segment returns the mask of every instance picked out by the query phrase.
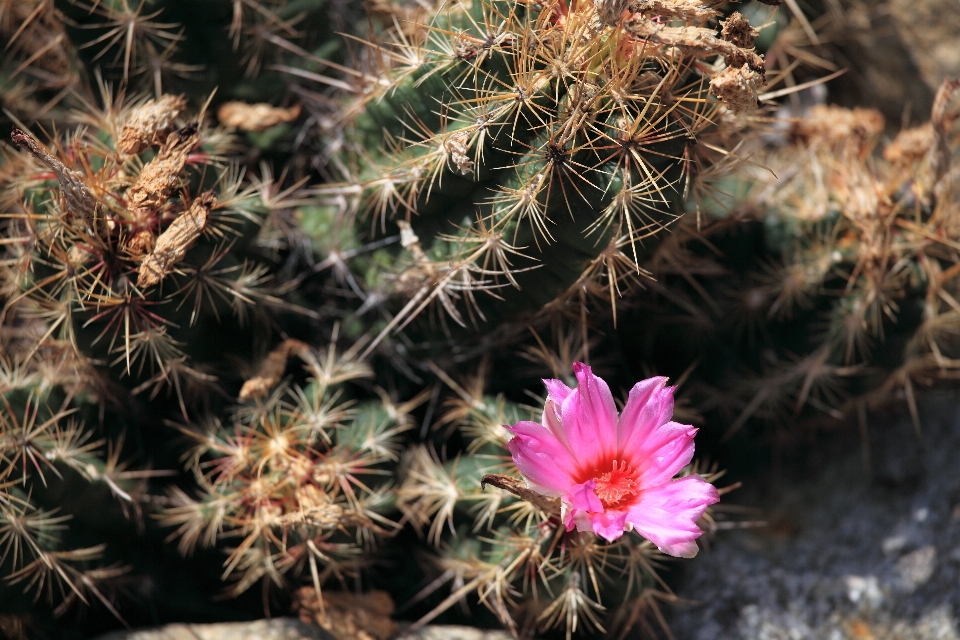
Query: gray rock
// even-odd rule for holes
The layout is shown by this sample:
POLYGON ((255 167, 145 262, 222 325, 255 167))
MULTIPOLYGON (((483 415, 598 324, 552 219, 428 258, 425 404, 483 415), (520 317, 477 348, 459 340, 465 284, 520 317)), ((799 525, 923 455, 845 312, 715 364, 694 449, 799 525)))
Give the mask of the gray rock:
POLYGON ((960 475, 956 471, 960 456, 960 395, 943 393, 925 398, 920 407, 922 434, 917 437, 908 416, 892 412, 870 416, 869 435, 874 464, 871 475, 866 469, 855 425, 851 436, 823 436, 817 450, 828 452, 818 466, 803 473, 787 471, 770 480, 746 478, 742 497, 731 493, 729 501, 760 508, 768 528, 721 531, 694 561, 676 564, 681 574, 675 595, 692 604, 676 607, 667 615, 675 638, 689 640, 960 640, 960 475))
POLYGON ((337 640, 333 636, 318 626, 305 623, 293 618, 277 618, 248 622, 209 624, 172 624, 158 628, 112 632, 99 637, 97 640, 337 640))
POLYGON ((501 630, 487 630, 464 626, 446 625, 429 625, 411 633, 402 632, 395 640, 512 640, 512 636, 508 632, 501 630))

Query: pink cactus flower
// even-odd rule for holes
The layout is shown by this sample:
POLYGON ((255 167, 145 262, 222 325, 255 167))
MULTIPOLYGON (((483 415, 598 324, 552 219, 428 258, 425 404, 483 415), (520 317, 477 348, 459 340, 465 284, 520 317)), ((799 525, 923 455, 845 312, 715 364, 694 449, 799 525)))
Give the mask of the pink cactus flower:
POLYGON ((525 420, 507 428, 515 435, 508 444, 513 460, 532 490, 562 499, 562 518, 568 530, 591 531, 611 542, 634 529, 665 553, 679 557, 694 557, 698 550, 695 540, 703 533, 696 523, 708 506, 720 500, 717 489, 696 475, 673 479, 693 458, 696 428, 671 421, 674 406, 673 387, 665 387, 666 377, 656 377, 640 381, 633 387, 620 418, 608 385, 581 362, 573 365, 579 387, 572 389, 559 380, 544 380, 548 393, 541 424, 525 420))

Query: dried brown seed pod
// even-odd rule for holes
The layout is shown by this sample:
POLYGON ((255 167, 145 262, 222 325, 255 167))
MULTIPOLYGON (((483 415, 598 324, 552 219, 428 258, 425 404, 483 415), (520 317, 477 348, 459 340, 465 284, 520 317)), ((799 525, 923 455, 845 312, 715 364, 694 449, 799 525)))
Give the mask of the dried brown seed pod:
POLYGON ((287 108, 279 108, 265 103, 249 104, 242 102, 235 101, 225 103, 218 108, 217 116, 221 123, 230 126, 246 131, 261 131, 281 123, 292 122, 300 116, 301 106, 297 105, 287 108))
POLYGON ((201 235, 205 227, 209 212, 216 204, 216 198, 212 192, 206 192, 195 199, 188 210, 181 213, 157 239, 153 252, 145 258, 140 267, 137 285, 142 288, 156 285, 174 269, 201 235))
POLYGON ((721 32, 721 38, 739 47, 746 49, 753 49, 755 40, 759 34, 758 30, 753 28, 749 23, 748 19, 738 12, 733 12, 727 20, 721 22, 722 27, 721 32))
POLYGON ((143 167, 136 184, 127 192, 128 205, 131 210, 148 209, 156 211, 165 203, 175 188, 179 185, 180 174, 186 163, 189 154, 199 141, 199 136, 196 122, 169 135, 156 158, 143 167))
POLYGON ((309 351, 309 346, 301 341, 293 339, 287 339, 274 349, 262 363, 256 376, 246 381, 242 387, 238 397, 242 401, 262 397, 281 381, 289 359, 293 355, 297 355, 305 351, 309 351))
POLYGON ((629 5, 630 10, 637 13, 642 13, 681 20, 688 22, 703 22, 720 15, 720 12, 705 6, 700 0, 636 0, 629 5))
POLYGON ((733 43, 722 39, 711 29, 691 26, 672 27, 643 15, 637 14, 624 22, 624 28, 635 36, 666 47, 674 47, 686 55, 701 59, 719 55, 725 59, 727 66, 739 68, 745 64, 762 78, 765 73, 763 57, 750 50, 742 48, 733 43))
POLYGON ((126 155, 131 155, 139 153, 148 147, 155 144, 163 144, 176 119, 186 109, 186 99, 184 95, 164 95, 156 100, 150 100, 134 109, 121 129, 117 144, 117 150, 126 155))
POLYGON ((756 109, 758 97, 757 88, 765 83, 763 77, 758 73, 752 70, 749 65, 745 64, 740 67, 729 67, 723 71, 714 75, 710 82, 711 91, 735 114, 756 109))

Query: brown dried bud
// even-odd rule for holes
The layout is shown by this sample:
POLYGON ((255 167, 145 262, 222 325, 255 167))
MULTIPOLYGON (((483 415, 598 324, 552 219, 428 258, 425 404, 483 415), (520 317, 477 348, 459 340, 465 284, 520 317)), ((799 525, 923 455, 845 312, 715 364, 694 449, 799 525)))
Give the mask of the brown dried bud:
POLYGON ((470 158, 468 154, 468 150, 465 143, 469 142, 469 132, 465 131, 460 131, 449 135, 442 143, 445 150, 450 156, 450 160, 460 173, 462 175, 468 175, 472 173, 474 169, 474 163, 470 158))
POLYGON ((719 11, 705 7, 700 0, 634 0, 629 6, 631 11, 648 15, 676 19, 691 23, 701 23, 720 15, 719 11))
POLYGON ((118 151, 126 155, 138 154, 149 146, 156 144, 163 144, 176 118, 186 109, 186 100, 184 96, 163 95, 159 100, 151 100, 133 109, 120 131, 117 146, 118 151))
POLYGON ((224 103, 218 110, 218 118, 222 124, 238 128, 245 131, 262 131, 278 124, 292 122, 300 116, 301 108, 298 104, 286 109, 273 106, 265 103, 249 104, 243 102, 235 101, 224 103))
POLYGON ((740 68, 745 64, 761 78, 760 84, 764 83, 765 70, 763 57, 750 50, 744 49, 719 37, 710 29, 692 26, 672 27, 639 14, 636 14, 624 22, 625 29, 633 35, 665 47, 675 47, 686 55, 696 58, 707 58, 718 54, 724 57, 728 67, 740 68))
POLYGON ((199 238, 205 227, 209 212, 216 205, 216 198, 212 192, 206 192, 195 199, 188 210, 181 213, 157 239, 155 249, 141 264, 137 284, 142 288, 156 285, 173 270, 199 238))
POLYGON ((196 123, 187 126, 169 135, 157 156, 143 167, 136 184, 127 192, 128 206, 131 210, 147 209, 158 210, 167 200, 180 181, 180 174, 186 163, 189 154, 199 141, 199 136, 196 123))
POLYGON ((765 83, 762 75, 752 70, 749 65, 745 64, 739 68, 730 67, 712 77, 710 84, 711 91, 735 114, 756 109, 758 97, 757 88, 765 83))
POLYGON ((154 248, 156 239, 153 233, 147 230, 142 230, 133 235, 127 242, 125 246, 127 252, 130 257, 134 259, 140 259, 152 252, 154 248))
POLYGON ((722 27, 721 32, 721 38, 726 41, 731 43, 738 47, 746 49, 753 49, 755 40, 760 33, 750 25, 748 19, 738 12, 734 12, 727 20, 721 22, 722 27))
POLYGON ((99 223, 101 207, 80 172, 66 167, 60 160, 50 153, 31 136, 18 128, 14 127, 11 134, 12 141, 18 146, 26 149, 49 168, 58 178, 59 185, 64 195, 66 207, 65 215, 67 223, 71 224, 75 216, 86 225, 95 229, 99 223))
POLYGON ((309 346, 301 341, 293 339, 287 339, 272 351, 261 365, 256 376, 246 381, 242 387, 239 396, 241 401, 262 397, 280 382, 290 357, 305 352, 309 352, 309 346))

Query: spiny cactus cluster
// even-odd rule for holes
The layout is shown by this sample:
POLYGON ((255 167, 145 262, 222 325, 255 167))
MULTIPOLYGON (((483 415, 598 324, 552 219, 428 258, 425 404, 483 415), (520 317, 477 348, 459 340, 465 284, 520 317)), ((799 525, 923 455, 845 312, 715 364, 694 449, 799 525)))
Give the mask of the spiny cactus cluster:
POLYGON ((947 81, 941 86, 929 123, 902 131, 884 145, 884 119, 876 110, 818 105, 767 138, 767 146, 752 157, 756 164, 721 182, 721 188, 737 196, 736 215, 715 222, 706 232, 710 247, 680 233, 651 266, 666 293, 659 301, 648 300, 642 312, 664 318, 660 327, 653 327, 649 342, 671 350, 674 363, 698 362, 693 382, 703 410, 722 409, 729 435, 753 420, 788 428, 802 416, 830 419, 859 414, 897 397, 905 400, 919 429, 915 400, 916 388, 956 377, 958 358, 957 222, 960 211, 956 162, 957 81, 947 81))
POLYGON ((187 455, 187 470, 199 480, 199 492, 174 491, 161 520, 175 528, 180 552, 189 553, 198 545, 207 547, 233 540, 222 578, 233 580, 229 593, 236 596, 263 579, 263 587, 295 587, 306 580, 321 597, 321 586, 333 577, 341 582, 357 576, 360 569, 372 563, 376 540, 400 526, 388 518, 395 502, 391 488, 394 465, 399 458, 402 433, 411 426, 408 412, 417 405, 397 405, 385 394, 381 401, 354 402, 345 393, 345 382, 371 376, 370 368, 357 360, 355 351, 337 354, 334 345, 319 354, 301 343, 287 341, 267 360, 260 374, 244 387, 249 401, 235 409, 226 425, 214 418, 205 423, 181 427, 195 444, 187 455), (275 386, 286 364, 286 357, 295 352, 305 361, 309 379, 304 386, 287 381, 275 386))
POLYGON ((98 404, 103 410, 105 380, 66 343, 49 341, 36 349, 43 327, 10 313, 7 309, 0 332, 0 604, 0 630, 9 637, 23 637, 31 623, 44 623, 47 618, 61 615, 75 603, 98 604, 120 617, 114 606, 114 591, 129 568, 119 561, 124 552, 99 541, 102 527, 117 526, 114 516, 121 514, 142 525, 146 486, 144 480, 153 474, 148 471, 128 468, 128 461, 122 459, 123 439, 108 441, 85 418, 96 420, 98 404), (80 514, 80 504, 96 508, 96 517, 80 514))
POLYGON ((218 87, 232 98, 253 101, 273 99, 284 90, 283 73, 309 73, 324 62, 315 55, 335 48, 325 3, 318 0, 255 2, 251 0, 212 0, 201 5, 181 0, 157 0, 148 3, 129 0, 105 0, 94 2, 79 0, 5 0, 0 3, 0 33, 7 44, 0 73, 5 90, 4 103, 26 117, 39 117, 26 109, 37 92, 56 103, 66 98, 69 103, 95 88, 92 82, 96 74, 132 89, 149 90, 158 96, 165 91, 191 89, 194 96, 218 87))
POLYGON ((4 297, 19 304, 21 311, 43 320, 48 328, 41 341, 54 337, 109 368, 141 391, 174 390, 185 413, 185 396, 212 378, 197 368, 198 362, 222 357, 212 347, 211 330, 229 317, 238 331, 273 299, 264 289, 269 269, 247 253, 266 216, 284 199, 268 177, 247 183, 241 170, 223 160, 232 142, 227 133, 186 118, 183 97, 165 96, 132 104, 108 102, 103 110, 86 112, 86 125, 48 148, 25 131, 14 129, 12 141, 26 151, 8 157, 0 206, 9 213, 5 225, 9 258, 3 265, 4 297))
POLYGON ((342 136, 331 144, 331 168, 342 181, 319 189, 328 205, 303 208, 300 220, 334 262, 346 263, 358 246, 398 233, 400 242, 352 265, 367 308, 393 297, 402 302, 390 310, 384 333, 404 326, 429 307, 441 308, 440 319, 490 329, 498 319, 528 316, 545 308, 562 309, 572 299, 577 309, 595 296, 614 302, 627 283, 645 276, 641 265, 657 242, 655 236, 672 225, 722 153, 706 139, 715 131, 720 104, 737 113, 757 106, 757 89, 765 82, 763 60, 752 48, 757 33, 740 14, 731 14, 716 33, 717 3, 682 0, 663 2, 510 2, 490 1, 444 3, 426 20, 386 32, 367 47, 358 69, 346 75, 355 87, 342 110, 342 136))

